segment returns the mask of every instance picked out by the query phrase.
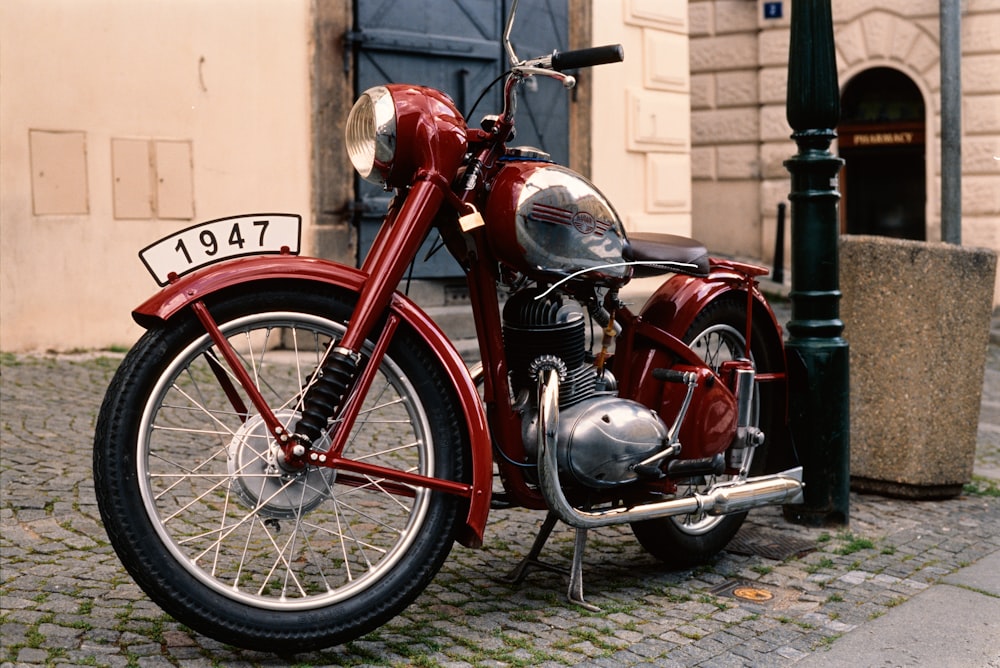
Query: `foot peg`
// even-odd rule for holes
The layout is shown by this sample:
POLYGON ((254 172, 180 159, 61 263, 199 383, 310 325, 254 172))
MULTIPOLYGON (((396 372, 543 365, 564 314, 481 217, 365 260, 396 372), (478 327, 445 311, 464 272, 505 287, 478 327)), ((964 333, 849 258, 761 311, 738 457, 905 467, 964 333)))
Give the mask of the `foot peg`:
POLYGON ((657 480, 667 477, 674 479, 680 479, 699 476, 721 475, 725 470, 725 458, 721 453, 711 457, 688 460, 680 459, 673 460, 668 463, 665 471, 658 465, 636 465, 633 469, 638 476, 645 480, 657 480))
POLYGON ((696 476, 721 475, 725 470, 725 457, 721 454, 717 454, 712 457, 684 460, 686 459, 676 459, 669 462, 667 466, 667 475, 673 479, 693 477, 696 476))
POLYGON ((644 480, 658 480, 667 476, 660 467, 656 465, 640 465, 633 467, 634 472, 636 473, 638 477, 644 480))

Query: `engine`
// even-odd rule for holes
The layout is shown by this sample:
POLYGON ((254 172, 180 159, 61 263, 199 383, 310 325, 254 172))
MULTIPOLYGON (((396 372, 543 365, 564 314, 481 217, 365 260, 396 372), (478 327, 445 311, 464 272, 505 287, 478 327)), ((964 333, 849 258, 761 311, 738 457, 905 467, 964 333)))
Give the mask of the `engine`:
POLYGON ((539 289, 527 289, 514 294, 505 306, 503 316, 503 334, 512 390, 522 401, 524 417, 522 431, 526 450, 533 459, 537 457, 537 374, 540 367, 556 365, 560 371, 559 404, 559 422, 557 444, 560 477, 564 484, 572 482, 591 488, 606 489, 632 483, 639 477, 634 467, 647 458, 663 450, 667 441, 667 428, 655 412, 640 403, 617 397, 609 372, 602 378, 595 366, 586 344, 588 319, 575 302, 565 303, 560 295, 554 293, 538 300, 539 289))

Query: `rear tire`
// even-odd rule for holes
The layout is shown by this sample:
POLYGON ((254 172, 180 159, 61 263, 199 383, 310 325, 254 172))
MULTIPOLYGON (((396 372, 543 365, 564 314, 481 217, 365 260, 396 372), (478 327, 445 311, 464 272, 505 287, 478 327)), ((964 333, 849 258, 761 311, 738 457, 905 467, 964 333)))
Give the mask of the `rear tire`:
MULTIPOLYGON (((640 544, 651 554, 671 568, 682 569, 704 564, 725 548, 738 531, 748 514, 744 512, 712 517, 703 513, 668 517, 632 523, 631 527, 640 544)), ((734 295, 721 298, 709 304, 695 319, 683 339, 716 372, 724 361, 748 356, 757 370, 769 368, 766 347, 762 345, 763 337, 752 331, 752 349, 749 356, 745 352, 746 297, 734 295)), ((678 482, 678 497, 689 496, 707 489, 717 482, 725 480, 730 476, 699 476, 678 482)), ((770 411, 760 403, 759 383, 755 388, 755 415, 770 415, 770 411)), ((753 464, 754 473, 762 468, 762 458, 755 457, 753 464)))
MULTIPOLYGON (((94 454, 95 487, 101 514, 111 542, 126 568, 150 598, 179 621, 204 634, 239 647, 283 653, 303 652, 349 641, 381 625, 400 612, 424 589, 446 558, 464 518, 461 498, 323 467, 283 468, 273 441, 243 389, 233 383, 238 398, 219 381, 221 355, 195 319, 186 314, 147 332, 128 354, 108 390, 97 424, 94 454)), ((344 450, 344 457, 451 480, 467 480, 464 439, 455 399, 446 376, 422 339, 404 327, 398 328, 344 450)), ((294 429, 304 390, 330 341, 341 339, 353 296, 309 286, 307 290, 276 287, 215 301, 209 308, 275 414, 288 429, 294 429)), ((315 448, 330 446, 325 438, 315 448)))

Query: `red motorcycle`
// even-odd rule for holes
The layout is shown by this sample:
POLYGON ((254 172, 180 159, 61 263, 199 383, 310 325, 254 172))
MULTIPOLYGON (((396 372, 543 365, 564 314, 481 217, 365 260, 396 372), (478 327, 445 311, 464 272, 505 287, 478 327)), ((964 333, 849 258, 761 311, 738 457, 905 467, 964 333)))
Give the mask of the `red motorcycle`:
POLYGON ((754 506, 801 503, 803 487, 786 427, 786 368, 780 328, 756 280, 766 269, 710 257, 698 241, 667 235, 627 234, 610 203, 589 181, 532 148, 512 148, 517 87, 530 77, 551 77, 573 87, 569 70, 623 60, 621 46, 605 46, 520 60, 511 45, 512 9, 502 38, 511 65, 504 81, 503 110, 470 128, 446 94, 416 85, 385 85, 366 90, 350 112, 346 131, 350 157, 358 174, 396 194, 361 270, 298 254, 301 220, 294 215, 250 215, 211 221, 160 240, 139 254, 164 288, 132 313, 146 332, 122 362, 102 405, 95 437, 94 472, 100 511, 112 544, 132 577, 168 614, 201 633, 241 647, 294 653, 349 641, 384 624, 417 597, 442 565, 454 542, 479 547, 491 508, 518 506, 549 511, 535 544, 513 577, 524 577, 557 520, 578 530, 568 595, 583 606, 582 557, 588 528, 628 523, 645 549, 672 567, 700 564, 724 548, 754 506), (466 274, 482 361, 470 369, 432 320, 397 289, 426 236, 435 228, 466 274), (619 290, 636 276, 663 276, 663 283, 637 313, 620 301, 619 290))

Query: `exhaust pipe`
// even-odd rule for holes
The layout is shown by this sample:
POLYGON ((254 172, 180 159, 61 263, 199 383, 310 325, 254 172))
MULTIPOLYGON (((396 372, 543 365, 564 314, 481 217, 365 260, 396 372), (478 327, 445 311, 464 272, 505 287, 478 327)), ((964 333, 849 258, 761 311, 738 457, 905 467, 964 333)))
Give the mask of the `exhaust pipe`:
POLYGON ((794 504, 803 503, 802 467, 797 467, 775 474, 720 484, 703 494, 628 508, 624 507, 590 511, 575 509, 566 499, 559 482, 556 443, 558 428, 558 374, 553 370, 546 370, 539 374, 538 468, 542 492, 551 509, 569 526, 586 529, 678 515, 696 514, 723 515, 768 505, 794 504))

